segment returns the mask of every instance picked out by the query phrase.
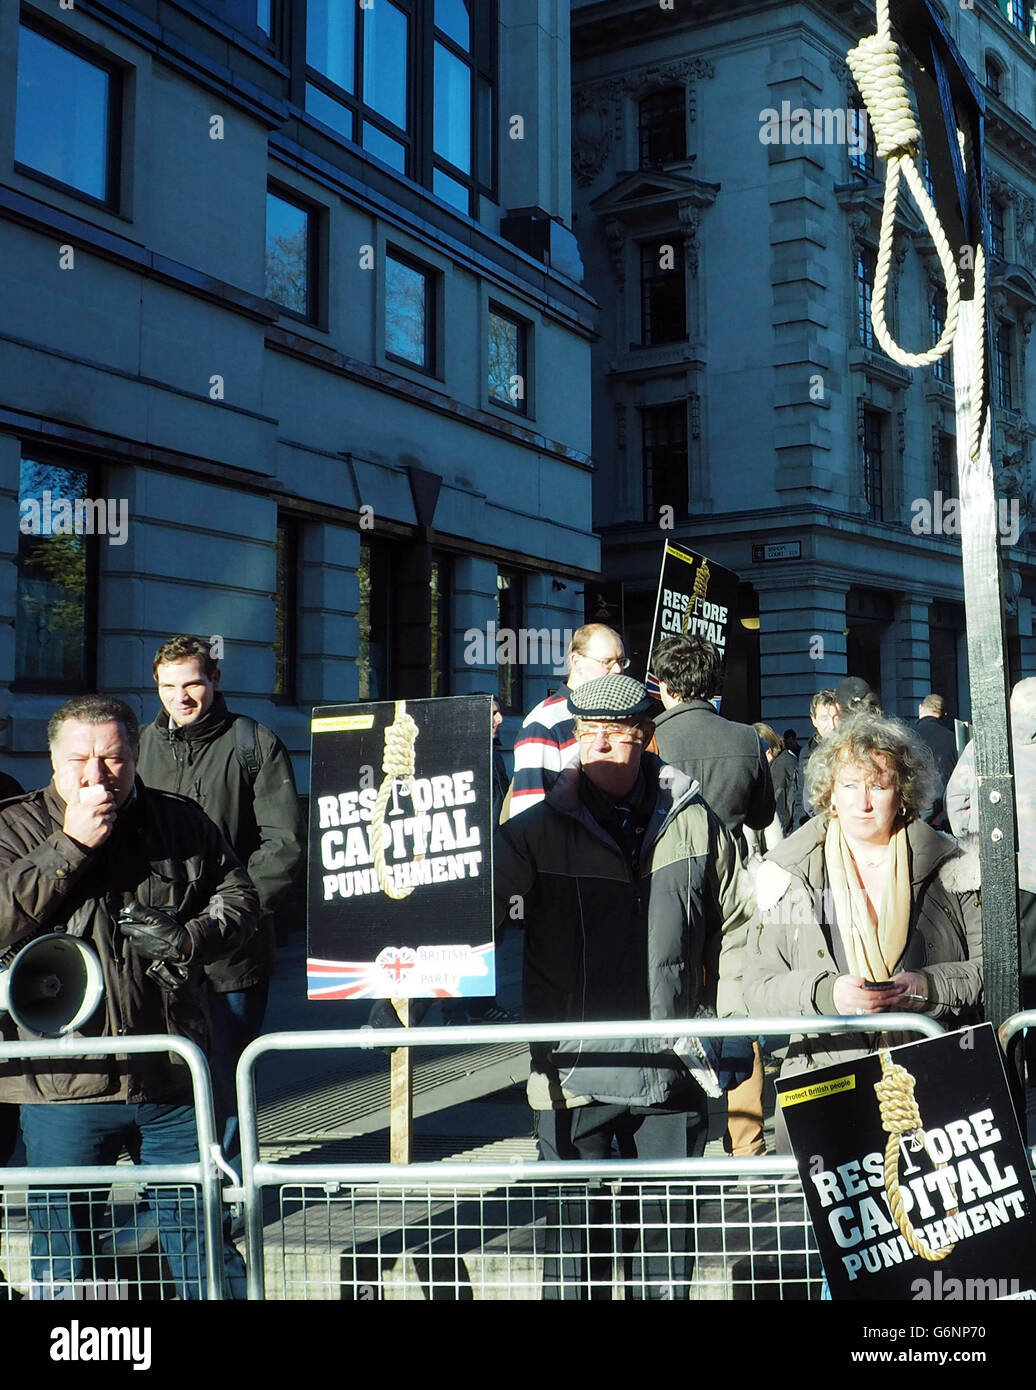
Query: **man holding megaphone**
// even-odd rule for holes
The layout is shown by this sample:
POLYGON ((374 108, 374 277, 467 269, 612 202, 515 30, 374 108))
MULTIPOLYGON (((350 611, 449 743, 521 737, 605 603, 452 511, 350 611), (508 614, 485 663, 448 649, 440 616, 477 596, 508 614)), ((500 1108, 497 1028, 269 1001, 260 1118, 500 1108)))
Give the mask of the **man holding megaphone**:
MULTIPOLYGON (((207 1049, 208 1029, 203 967, 234 949, 255 930, 259 900, 249 878, 219 830, 197 807, 180 797, 147 788, 135 777, 140 727, 130 706, 108 696, 81 696, 67 702, 48 722, 48 739, 54 775, 48 786, 0 805, 0 966, 10 967, 9 1013, 0 1019, 3 1038, 57 1036, 71 1027, 89 1035, 173 1034, 188 1037, 207 1049), (65 971, 58 945, 36 940, 61 930, 92 948, 103 982, 103 999, 88 1019, 75 971, 65 971)), ((18 1101, 29 1166, 113 1164, 125 1144, 146 1164, 196 1163, 198 1152, 189 1074, 167 1054, 0 1061, 0 1101, 18 1101)), ((60 1284, 91 1272, 83 1208, 41 1193, 31 1198, 33 1277, 60 1284)), ((203 1295, 203 1262, 192 1199, 161 1196, 154 1200, 162 1249, 182 1298, 203 1295)), ((242 1268, 236 1252, 229 1252, 232 1289, 242 1268)))

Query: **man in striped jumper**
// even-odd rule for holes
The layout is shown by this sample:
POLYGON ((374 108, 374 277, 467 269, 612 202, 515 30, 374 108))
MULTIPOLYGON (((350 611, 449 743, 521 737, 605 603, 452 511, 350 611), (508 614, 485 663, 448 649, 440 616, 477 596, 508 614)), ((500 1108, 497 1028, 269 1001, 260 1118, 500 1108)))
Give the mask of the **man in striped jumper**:
POLYGON ((620 635, 605 624, 591 623, 579 628, 573 635, 568 651, 568 675, 565 685, 537 705, 525 718, 520 735, 514 745, 514 775, 509 802, 502 819, 512 818, 543 800, 563 769, 579 763, 579 747, 575 733, 574 719, 568 704, 568 695, 589 681, 626 671, 629 665, 620 635))

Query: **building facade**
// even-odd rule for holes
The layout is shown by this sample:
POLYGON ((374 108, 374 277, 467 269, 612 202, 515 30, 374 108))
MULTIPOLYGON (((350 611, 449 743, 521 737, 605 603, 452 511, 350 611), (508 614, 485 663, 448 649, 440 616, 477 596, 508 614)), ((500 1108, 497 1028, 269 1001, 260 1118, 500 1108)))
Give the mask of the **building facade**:
POLYGON ((516 714, 557 683, 553 650, 498 647, 497 631, 564 632, 582 621, 584 584, 600 567, 592 523, 588 353, 596 317, 571 229, 569 17, 567 3, 522 0, 29 0, 0 7, 0 504, 3 766, 28 786, 46 780, 45 720, 69 694, 97 688, 131 698, 145 719, 155 715, 152 653, 174 631, 211 636, 230 703, 274 726, 291 748, 305 789, 310 707, 321 703, 496 689, 516 714))
MULTIPOLYGON (((870 321, 884 175, 844 57, 874 26, 874 5, 807 0, 647 3, 624 0, 573 0, 573 156, 576 224, 590 289, 602 304, 601 337, 593 356, 595 511, 609 593, 637 649, 647 644, 663 538, 679 539, 738 573, 742 581, 743 649, 727 679, 731 713, 807 733, 809 696, 850 672, 870 678, 889 712, 912 717, 927 690, 945 694, 955 716, 970 715, 960 539, 957 533, 954 395, 950 360, 911 372, 878 348, 870 321)), ((986 88, 995 451, 1013 679, 1036 670, 1031 610, 1036 587, 1032 446, 1036 433, 1036 366, 1027 350, 1036 312, 1036 54, 1029 5, 979 0, 940 7, 951 34, 986 88)), ((932 241, 909 199, 901 199, 892 263, 890 323, 899 342, 917 352, 939 338, 946 313, 945 288, 932 241)))

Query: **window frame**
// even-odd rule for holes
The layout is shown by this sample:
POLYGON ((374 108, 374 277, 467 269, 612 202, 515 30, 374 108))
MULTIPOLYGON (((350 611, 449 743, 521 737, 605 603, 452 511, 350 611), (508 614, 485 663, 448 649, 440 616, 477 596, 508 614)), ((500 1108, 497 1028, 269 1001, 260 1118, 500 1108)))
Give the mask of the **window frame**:
POLYGON ((863 408, 863 432, 861 440, 863 494, 867 508, 867 518, 874 522, 884 522, 886 508, 884 491, 886 478, 885 464, 888 451, 888 428, 889 418, 886 413, 868 404, 863 408), (874 466, 873 436, 868 429, 872 424, 877 432, 877 467, 874 466))
POLYGON ((93 67, 107 73, 109 80, 108 111, 108 132, 105 151, 106 171, 106 196, 101 198, 22 162, 13 156, 14 171, 108 212, 120 215, 123 204, 123 158, 124 148, 123 127, 126 104, 124 90, 128 74, 126 67, 106 53, 100 51, 76 36, 73 42, 65 32, 55 30, 32 15, 22 12, 19 17, 19 35, 18 58, 15 65, 15 93, 12 150, 16 148, 18 124, 17 82, 21 52, 20 31, 28 29, 93 67))
POLYGON ((856 302, 857 340, 860 346, 869 351, 875 352, 881 350, 875 335, 871 310, 876 273, 877 255, 873 248, 867 245, 862 245, 856 250, 854 281, 856 302))
POLYGON ((326 0, 328 4, 345 4, 353 15, 353 92, 348 91, 307 61, 306 36, 309 4, 324 0, 296 0, 291 11, 287 44, 291 99, 309 120, 316 121, 337 140, 347 141, 373 160, 381 157, 364 145, 364 124, 369 124, 404 147, 403 171, 387 166, 442 199, 433 189, 436 169, 468 189, 465 214, 477 218, 479 194, 496 201, 499 175, 499 119, 498 0, 465 0, 469 11, 471 43, 467 51, 435 25, 434 0, 386 0, 407 17, 407 126, 404 130, 363 100, 363 54, 368 10, 351 0, 326 0), (466 173, 435 152, 435 43, 464 63, 471 75, 469 118, 470 170, 466 173), (306 103, 306 85, 313 86, 350 113, 351 135, 326 124, 306 103), (489 90, 489 106, 483 111, 483 90, 489 90))
POLYGON ((689 338, 686 265, 682 238, 678 235, 659 234, 658 239, 637 242, 639 254, 640 324, 640 347, 664 346, 687 342, 689 338), (657 337, 653 326, 655 318, 652 290, 667 281, 678 281, 680 293, 668 297, 668 302, 679 306, 682 331, 673 336, 657 337), (673 245, 676 263, 671 270, 662 270, 658 265, 658 248, 662 245, 673 245), (654 263, 651 275, 645 275, 645 268, 649 258, 654 263))
MULTIPOLYGON (((83 609, 83 630, 84 674, 82 680, 59 680, 19 675, 17 629, 19 613, 18 593, 21 568, 17 548, 13 560, 15 568, 14 653, 13 674, 9 689, 14 693, 51 694, 69 696, 96 691, 98 682, 98 667, 97 658, 100 600, 100 538, 94 534, 85 536, 85 591, 83 609)), ((91 461, 71 458, 45 449, 37 450, 27 441, 22 442, 19 460, 19 502, 21 464, 28 462, 44 467, 75 470, 86 474, 89 492, 83 495, 95 498, 108 495, 104 486, 102 470, 91 461)))
MULTIPOLYGON (((637 102, 638 169, 657 169, 688 160, 687 103, 687 93, 685 85, 667 85, 644 94, 637 102), (661 131, 672 133, 679 128, 678 144, 682 149, 682 153, 659 159, 648 159, 646 147, 650 146, 652 133, 656 135, 661 131), (653 104, 661 110, 661 115, 671 117, 671 123, 658 119, 645 121, 645 108, 653 104), (667 98, 674 99, 671 104, 674 109, 668 111, 664 104, 667 98), (675 107, 680 109, 678 122, 675 107)), ((669 144, 668 140, 661 143, 669 144)))
MULTIPOLYGON (((304 213, 307 219, 306 285, 306 312, 301 312, 266 294, 271 303, 276 304, 280 313, 312 326, 322 327, 324 323, 323 306, 323 278, 321 274, 322 257, 321 252, 323 219, 325 210, 289 186, 272 179, 267 179, 267 200, 272 196, 304 213)), ((266 235, 264 239, 264 270, 268 265, 269 242, 268 237, 269 222, 267 202, 266 235)))
MULTIPOLYGON (((525 599, 525 576, 523 572, 508 566, 497 566, 496 581, 496 633, 506 628, 517 634, 524 625, 525 599), (501 596, 505 591, 512 596, 505 609, 501 596), (506 580, 507 584, 501 584, 502 579, 506 580)), ((496 661, 496 692, 501 711, 505 715, 524 715, 524 671, 522 663, 517 658, 521 654, 516 651, 516 660, 510 663, 496 661), (509 679, 505 682, 500 674, 503 669, 509 672, 509 679)), ((498 643, 495 652, 499 656, 500 647, 498 643)))
POLYGON ((510 417, 533 418, 532 368, 533 364, 533 324, 530 320, 499 300, 488 298, 486 302, 485 333, 485 368, 483 374, 483 397, 492 408, 504 412, 510 417), (520 377, 524 386, 524 396, 518 400, 503 400, 491 395, 489 367, 490 321, 493 315, 518 327, 518 371, 512 374, 520 377))
POLYGON ((1008 213, 1007 204, 996 196, 989 196, 989 253, 991 259, 1006 260, 1008 240, 1008 213))
POLYGON ((382 355, 387 362, 433 378, 440 378, 439 364, 442 358, 440 343, 440 327, 443 317, 441 307, 443 273, 439 268, 421 260, 396 243, 386 240, 381 250, 385 279, 381 328, 382 355), (388 345, 388 264, 391 260, 421 274, 425 280, 425 333, 426 363, 422 365, 391 350, 388 345))
POLYGON ((659 506, 673 505, 675 519, 684 519, 690 515, 690 436, 687 399, 680 400, 641 404, 639 408, 641 431, 641 461, 643 481, 643 517, 645 522, 658 522, 659 506), (675 499, 658 497, 653 454, 656 447, 679 451, 682 444, 684 462, 682 491, 677 484, 678 495, 675 499), (680 420, 682 424, 682 437, 671 437, 662 444, 656 443, 649 445, 648 438, 651 417, 660 419, 664 411, 672 421, 680 420))
POLYGON ((1013 326, 1004 319, 996 318, 993 336, 993 380, 995 388, 994 400, 1001 408, 1012 412, 1016 411, 1014 381, 1014 352, 1013 326))

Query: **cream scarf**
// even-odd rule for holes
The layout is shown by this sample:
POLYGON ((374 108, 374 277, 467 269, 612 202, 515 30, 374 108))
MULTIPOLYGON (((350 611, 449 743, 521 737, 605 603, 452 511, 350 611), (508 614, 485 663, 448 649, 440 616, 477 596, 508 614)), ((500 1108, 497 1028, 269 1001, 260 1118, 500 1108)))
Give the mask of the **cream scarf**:
POLYGON ((879 915, 875 919, 858 876, 854 860, 837 818, 833 814, 828 821, 825 843, 825 857, 827 884, 833 896, 837 927, 851 974, 873 981, 883 981, 890 978, 905 950, 911 913, 910 868, 906 831, 902 819, 890 838, 887 878, 879 915))

